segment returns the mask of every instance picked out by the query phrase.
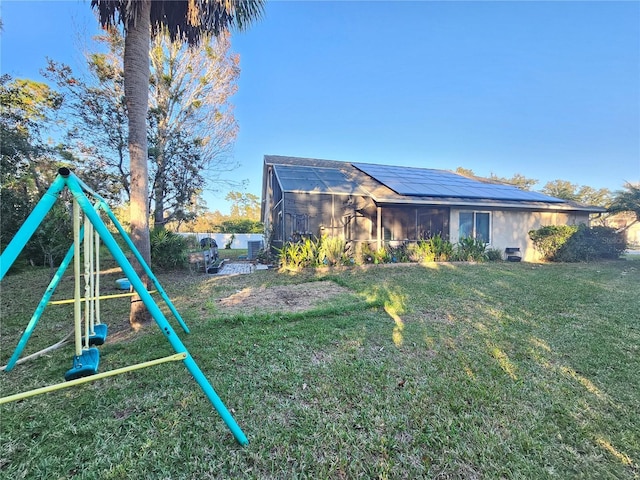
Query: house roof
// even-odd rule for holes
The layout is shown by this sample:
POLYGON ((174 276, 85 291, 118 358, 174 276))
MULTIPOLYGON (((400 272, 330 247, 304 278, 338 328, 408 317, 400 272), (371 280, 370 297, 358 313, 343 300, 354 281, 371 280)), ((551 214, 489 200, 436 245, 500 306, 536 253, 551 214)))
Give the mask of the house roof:
POLYGON ((522 190, 515 186, 469 178, 449 171, 433 169, 344 162, 332 160, 266 155, 264 156, 265 168, 272 165, 281 188, 285 192, 355 195, 370 197, 378 204, 409 204, 491 208, 492 207, 530 209, 544 209, 574 211, 603 212, 602 208, 577 204, 537 192, 522 190))

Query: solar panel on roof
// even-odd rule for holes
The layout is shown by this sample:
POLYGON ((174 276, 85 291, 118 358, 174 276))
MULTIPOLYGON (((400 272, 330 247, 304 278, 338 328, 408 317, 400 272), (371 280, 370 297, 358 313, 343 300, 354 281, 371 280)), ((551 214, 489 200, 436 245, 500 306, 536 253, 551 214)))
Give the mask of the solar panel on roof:
POLYGON ((310 192, 323 193, 346 194, 364 194, 367 192, 362 191, 357 183, 348 179, 342 171, 335 169, 320 168, 309 166, 299 166, 281 165, 273 165, 276 172, 283 190, 291 192, 310 192))
POLYGON ((555 203, 561 203, 565 201, 536 192, 521 190, 511 185, 483 183, 454 173, 441 170, 356 163, 352 165, 400 195, 488 199, 495 200, 528 201, 539 201, 555 203))

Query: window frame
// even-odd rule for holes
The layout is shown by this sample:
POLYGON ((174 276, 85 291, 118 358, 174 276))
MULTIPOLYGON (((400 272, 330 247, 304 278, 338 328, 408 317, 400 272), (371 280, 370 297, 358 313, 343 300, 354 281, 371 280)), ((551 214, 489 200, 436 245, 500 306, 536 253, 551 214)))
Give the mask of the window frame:
POLYGON ((492 218, 491 211, 481 210, 460 210, 458 213, 458 239, 462 238, 461 225, 461 216, 464 214, 472 214, 472 229, 471 234, 474 239, 478 239, 478 214, 484 214, 488 215, 488 223, 487 227, 488 239, 486 240, 483 239, 485 245, 490 245, 492 237, 492 218))

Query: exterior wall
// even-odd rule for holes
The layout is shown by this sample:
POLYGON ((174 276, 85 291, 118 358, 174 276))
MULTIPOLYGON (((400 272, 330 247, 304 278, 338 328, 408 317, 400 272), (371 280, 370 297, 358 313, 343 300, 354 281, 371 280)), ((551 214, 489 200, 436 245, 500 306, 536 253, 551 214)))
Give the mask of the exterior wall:
POLYGON ((606 226, 614 228, 618 230, 624 230, 625 237, 628 245, 632 248, 636 248, 640 247, 640 222, 637 222, 634 214, 630 212, 623 212, 607 218, 604 223, 606 226))
MULTIPOLYGON (((549 225, 566 225, 589 224, 589 218, 588 213, 576 212, 565 213, 561 212, 544 212, 509 210, 480 210, 476 212, 490 212, 490 240, 489 247, 498 249, 504 252, 506 248, 515 247, 519 248, 523 261, 539 261, 540 257, 529 237, 528 232, 549 225)), ((450 222, 451 228, 451 241, 455 242, 459 237, 459 215, 461 211, 467 211, 471 210, 452 209, 450 222)))
MULTIPOLYGON (((506 248, 519 248, 523 261, 538 261, 540 258, 528 236, 528 231, 549 225, 564 225, 589 224, 589 214, 585 212, 563 212, 486 209, 469 209, 420 206, 384 206, 380 209, 381 217, 380 233, 382 242, 393 243, 427 238, 437 233, 454 243, 460 238, 460 212, 490 213, 490 238, 489 247, 498 249, 504 252, 506 248)), ((282 192, 277 188, 271 187, 272 206, 267 204, 269 223, 272 229, 271 244, 279 248, 287 241, 298 240, 306 236, 319 237, 323 235, 338 237, 358 243, 365 242, 376 242, 378 234, 378 218, 377 209, 371 200, 365 197, 341 195, 282 192)))

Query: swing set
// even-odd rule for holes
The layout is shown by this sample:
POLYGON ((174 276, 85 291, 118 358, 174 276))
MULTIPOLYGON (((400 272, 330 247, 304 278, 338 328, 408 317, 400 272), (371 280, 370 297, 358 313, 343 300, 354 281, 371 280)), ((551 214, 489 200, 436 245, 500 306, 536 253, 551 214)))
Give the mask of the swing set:
MULTIPOLYGON (((65 382, 52 385, 0 398, 2 404, 108 377, 172 361, 182 361, 241 446, 249 443, 247 438, 194 360, 151 295, 157 291, 185 333, 190 333, 188 328, 157 279, 105 201, 67 168, 61 168, 52 184, 0 256, 0 281, 3 278, 65 188, 73 195, 73 243, 50 282, 43 295, 4 370, 9 373, 19 361, 20 356, 47 305, 74 303, 74 335, 75 351, 71 368, 65 374, 65 382), (98 373, 100 354, 97 347, 106 342, 108 327, 100 321, 100 299, 129 296, 137 294, 176 353, 169 356, 105 372, 98 373), (99 259, 99 249, 102 241, 125 274, 135 292, 100 296, 99 259), (100 216, 100 211, 105 213, 155 286, 155 292, 149 292, 100 216), (74 268, 74 298, 69 300, 50 301, 67 268, 73 259, 74 268), (82 263, 84 266, 84 297, 81 296, 82 263)), ((64 339, 56 345, 65 343, 64 339)))

